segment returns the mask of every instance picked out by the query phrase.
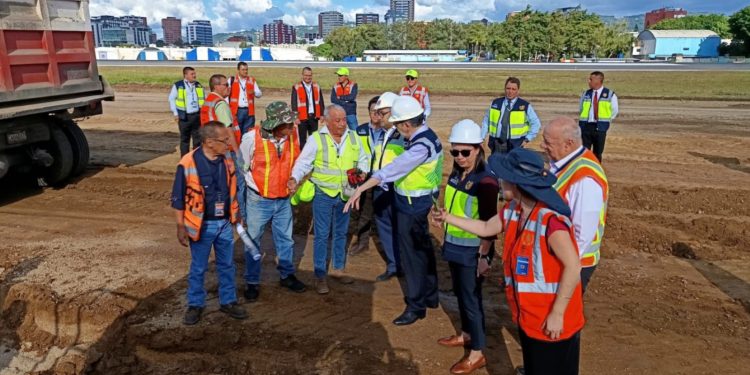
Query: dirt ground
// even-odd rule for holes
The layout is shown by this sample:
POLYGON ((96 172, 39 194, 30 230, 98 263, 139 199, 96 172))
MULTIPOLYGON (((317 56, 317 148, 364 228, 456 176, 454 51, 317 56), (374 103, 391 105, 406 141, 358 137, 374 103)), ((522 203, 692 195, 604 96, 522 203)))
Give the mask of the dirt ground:
MULTIPOLYGON (((404 309, 398 281, 373 282, 385 267, 375 248, 349 259, 350 271, 358 280, 348 287, 332 281, 330 295, 293 294, 279 287, 270 234, 264 237, 263 285, 259 302, 244 305, 251 315, 247 321, 234 321, 218 311, 216 274, 207 275, 209 299, 203 322, 189 329, 181 325, 190 252, 178 245, 168 200, 177 159, 178 132, 167 111, 166 92, 117 91, 117 102, 106 103, 104 115, 81 122, 91 145, 92 164, 85 175, 62 188, 41 188, 21 178, 0 182, 0 374, 48 373, 147 374, 445 374, 464 352, 436 345, 437 338, 454 333, 460 322, 445 262, 440 262, 441 306, 410 327, 396 327, 389 322, 404 309)), ((583 333, 581 364, 582 374, 746 374, 750 365, 750 138, 748 102, 621 100, 621 114, 608 137, 603 163, 611 184, 610 208, 601 261, 585 296, 587 323, 583 333)), ((517 335, 498 284, 500 270, 496 266, 484 287, 489 366, 479 374, 511 374, 521 363, 517 335)), ((464 117, 480 121, 491 97, 434 97, 431 124, 445 141, 451 124, 464 117)), ((530 98, 544 122, 557 115, 575 115, 577 98, 530 98)), ((299 279, 312 285, 311 239, 301 229, 295 234, 299 279)), ((242 286, 243 256, 237 246, 237 284, 242 286)), ((288 100, 287 93, 275 92, 259 100, 262 106, 274 99, 288 100)), ((310 220, 300 213, 297 224, 304 228, 310 220)))

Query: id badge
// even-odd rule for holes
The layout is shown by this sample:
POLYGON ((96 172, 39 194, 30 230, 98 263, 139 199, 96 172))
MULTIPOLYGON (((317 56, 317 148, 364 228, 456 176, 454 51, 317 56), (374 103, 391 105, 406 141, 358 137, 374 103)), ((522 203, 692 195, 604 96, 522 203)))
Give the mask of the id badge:
POLYGON ((515 274, 518 276, 526 276, 528 275, 529 263, 529 259, 528 257, 518 256, 517 258, 515 274))
POLYGON ((225 203, 223 202, 216 202, 215 205, 215 216, 217 217, 221 217, 225 216, 225 203))

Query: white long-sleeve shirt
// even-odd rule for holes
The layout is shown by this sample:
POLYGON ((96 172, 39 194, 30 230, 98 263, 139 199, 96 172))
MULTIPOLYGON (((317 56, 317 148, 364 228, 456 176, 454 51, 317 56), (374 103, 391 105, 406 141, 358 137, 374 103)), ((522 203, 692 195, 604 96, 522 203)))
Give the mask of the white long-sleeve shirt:
MULTIPOLYGON (((247 78, 239 78, 240 94, 239 96, 238 107, 243 108, 247 108, 249 105, 247 98, 244 91, 247 83, 247 78)), ((256 80, 254 87, 254 97, 258 98, 262 97, 262 92, 256 80)))
MULTIPOLYGON (((405 176, 425 162, 429 157, 429 150, 425 147, 411 147, 395 158, 391 163, 374 173, 373 177, 381 181, 379 185, 384 190, 388 190, 388 183, 394 182, 405 176)), ((428 125, 425 123, 416 130, 411 136, 412 139, 421 133, 427 131, 428 125)), ((392 131, 385 136, 389 137, 392 131)), ((394 130, 395 126, 391 129, 394 130)))
MULTIPOLYGON (((298 183, 313 170, 313 165, 317 154, 318 148, 317 142, 310 136, 294 165, 292 172, 292 176, 298 183)), ((355 136, 354 139, 359 145, 360 151, 357 166, 362 172, 370 172, 370 155, 364 149, 361 143, 359 136, 355 136)), ((347 128, 345 132, 341 137, 341 141, 337 144, 334 138, 330 137, 336 147, 338 156, 342 156, 343 146, 349 136, 349 133, 354 131, 347 128)), ((330 134, 326 125, 318 131, 322 134, 330 134)))
MULTIPOLYGON (((197 95, 195 88, 195 84, 184 80, 186 95, 186 113, 199 113, 200 107, 198 103, 199 99, 197 95)), ((178 95, 178 91, 176 86, 173 84, 168 98, 171 111, 175 117, 178 116, 178 112, 175 101, 178 95)), ((207 94, 204 90, 204 96, 207 94)), ((204 99, 206 98, 199 98, 204 99)))
MULTIPOLYGON (((615 93, 611 89, 610 91, 611 97, 610 101, 612 109, 612 113, 611 120, 613 120, 617 117, 619 110, 619 106, 618 99, 615 93)), ((594 93, 592 93, 592 104, 590 108, 589 113, 588 122, 592 123, 596 122, 594 115, 593 97, 594 93)), ((600 101, 602 92, 604 88, 603 86, 598 89, 593 91, 596 93, 596 96, 600 101)), ((584 91, 579 100, 579 108, 581 108, 583 101, 584 96, 585 98, 586 91, 584 91)))
MULTIPOLYGON (((603 191, 600 185, 592 178, 584 178, 570 185, 565 197, 571 210, 571 220, 574 227, 576 239, 580 256, 582 256, 584 251, 588 248, 594 239, 599 225, 599 215, 604 203, 603 200, 603 191)), ((562 159, 551 164, 551 172, 555 174, 576 156, 582 152, 583 148, 582 146, 562 159)))

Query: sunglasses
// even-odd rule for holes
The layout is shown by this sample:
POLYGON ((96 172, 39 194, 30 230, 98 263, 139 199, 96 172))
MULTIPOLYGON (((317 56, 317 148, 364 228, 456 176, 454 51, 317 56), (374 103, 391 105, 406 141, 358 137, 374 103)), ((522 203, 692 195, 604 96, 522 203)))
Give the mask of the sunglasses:
POLYGON ((407 76, 406 75, 406 80, 410 81, 412 80, 416 80, 416 79, 415 77, 407 76))
POLYGON ((450 151, 450 153, 453 157, 457 157, 460 155, 459 154, 464 157, 469 157, 471 154, 472 150, 462 149, 464 150, 456 150, 454 149, 450 151))

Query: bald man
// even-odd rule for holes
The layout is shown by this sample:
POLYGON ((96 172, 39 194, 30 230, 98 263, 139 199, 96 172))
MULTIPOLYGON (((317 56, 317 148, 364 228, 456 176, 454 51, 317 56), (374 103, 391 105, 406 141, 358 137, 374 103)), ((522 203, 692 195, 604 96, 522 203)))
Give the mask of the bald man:
POLYGON ((584 291, 600 259, 600 247, 606 220, 607 202, 609 192, 607 178, 598 159, 591 150, 582 146, 581 129, 576 121, 570 118, 557 117, 544 127, 543 134, 542 148, 551 160, 550 169, 558 178, 555 188, 570 207, 572 223, 574 227, 582 267, 581 276, 582 287, 584 291))

